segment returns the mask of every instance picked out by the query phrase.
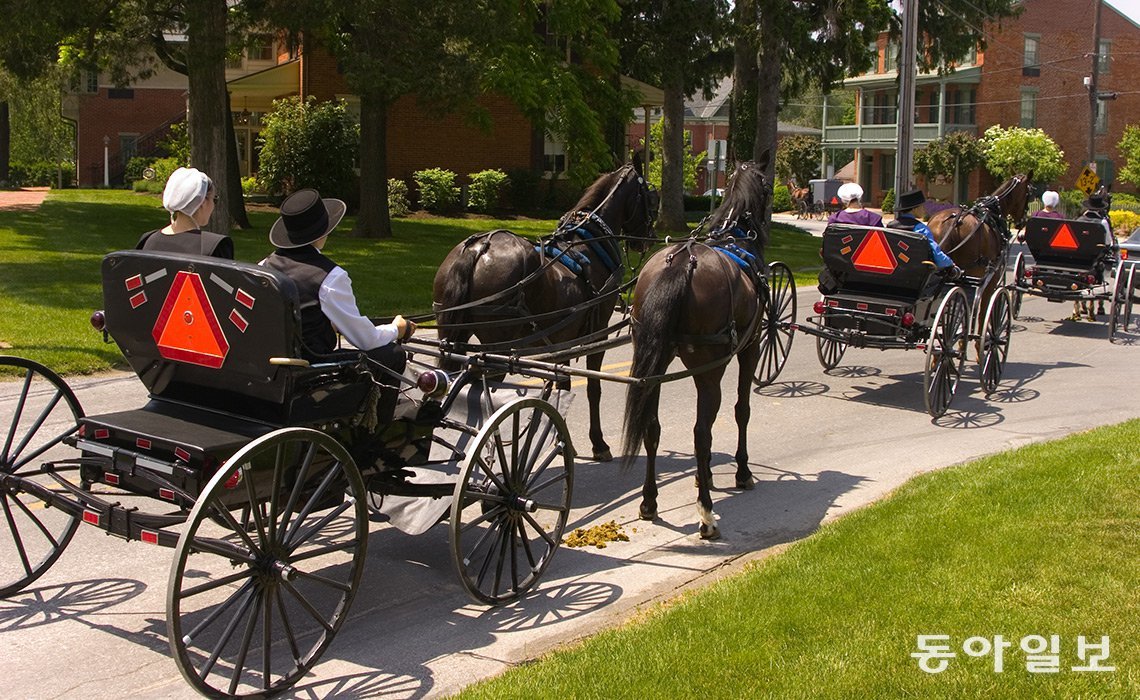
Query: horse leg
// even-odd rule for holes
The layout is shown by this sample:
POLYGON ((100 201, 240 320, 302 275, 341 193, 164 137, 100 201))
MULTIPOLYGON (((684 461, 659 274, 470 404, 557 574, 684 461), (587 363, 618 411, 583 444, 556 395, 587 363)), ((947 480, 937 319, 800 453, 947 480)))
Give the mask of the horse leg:
POLYGON ((739 367, 738 388, 738 397, 735 406, 735 418, 738 431, 738 443, 735 458, 737 465, 735 484, 738 489, 751 490, 754 485, 754 478, 748 466, 747 433, 751 412, 750 405, 751 389, 759 356, 759 342, 753 342, 739 353, 738 358, 739 367))
POLYGON ((698 511, 700 519, 699 533, 700 539, 717 539, 721 536, 716 523, 711 496, 711 464, 712 426, 719 410, 721 399, 720 379, 723 375, 723 369, 708 372, 695 378, 697 386, 697 418, 694 428, 694 448, 697 465, 698 493, 698 511))
POLYGON ((639 517, 643 520, 654 520, 657 516, 657 499, 658 491, 655 473, 655 460, 660 438, 660 425, 658 417, 658 408, 660 396, 659 386, 646 408, 652 417, 643 440, 646 458, 646 471, 643 489, 643 498, 639 508, 639 517))
MULTIPOLYGON (((590 421, 589 436, 592 445, 593 459, 598 462, 608 462, 612 460, 612 453, 604 438, 601 426, 600 412, 601 382, 595 378, 588 378, 587 383, 587 395, 590 421)), ((596 353, 587 356, 586 363, 588 369, 595 372, 600 370, 605 353, 596 353)))

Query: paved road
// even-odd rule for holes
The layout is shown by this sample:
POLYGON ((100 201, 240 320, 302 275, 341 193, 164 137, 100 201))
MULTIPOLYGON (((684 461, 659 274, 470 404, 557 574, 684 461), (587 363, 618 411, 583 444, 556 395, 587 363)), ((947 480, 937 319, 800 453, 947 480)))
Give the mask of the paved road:
MULTIPOLYGON (((469 603, 455 577, 443 526, 413 538, 381 525, 373 526, 364 581, 349 620, 318 667, 295 691, 297 697, 435 698, 625 618, 647 604, 735 570, 740 562, 770 553, 815 531, 822 524, 882 497, 914 475, 998 451, 1138 416, 1135 397, 1120 386, 1140 358, 1139 335, 1110 345, 1104 324, 1058 322, 1070 309, 1030 299, 1015 330, 1005 381, 997 394, 986 400, 971 373, 946 417, 933 421, 924 413, 921 386, 923 356, 918 352, 851 351, 830 375, 820 371, 810 338, 797 336, 789 364, 777 384, 754 393, 750 436, 751 466, 760 483, 752 492, 732 490, 734 378, 725 377, 725 404, 714 430, 715 497, 723 539, 712 543, 697 539, 691 452, 693 388, 684 380, 664 388, 661 518, 652 524, 637 520, 641 470, 583 461, 578 464, 571 524, 576 527, 616 520, 631 538, 602 549, 561 549, 534 594, 496 610, 469 603)), ((4 650, 0 697, 195 698, 168 656, 164 603, 171 551, 107 537, 92 528, 82 528, 63 558, 32 588, 0 603, 0 645, 4 650)), ((143 394, 132 376, 81 381, 79 394, 89 412, 139 405, 143 394)), ((610 441, 617 442, 623 389, 605 386, 604 416, 610 441)), ((572 408, 571 423, 579 448, 586 448, 584 396, 572 408)), ((611 371, 622 372, 629 357, 618 351, 606 359, 611 371)), ((806 291, 800 295, 801 311, 815 296, 806 291)))

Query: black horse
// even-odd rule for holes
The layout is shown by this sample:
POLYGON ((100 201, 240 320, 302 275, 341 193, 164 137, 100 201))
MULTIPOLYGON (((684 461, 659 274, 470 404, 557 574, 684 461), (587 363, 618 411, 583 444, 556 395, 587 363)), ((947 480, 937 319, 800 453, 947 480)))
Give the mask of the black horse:
MULTIPOLYGON (((635 165, 626 165, 599 178, 561 220, 556 233, 537 242, 505 230, 496 230, 470 237, 450 251, 434 277, 433 296, 441 340, 461 345, 476 335, 482 347, 500 348, 533 347, 570 342, 604 330, 609 324, 627 268, 624 241, 639 250, 647 250, 654 241, 653 227, 656 211, 656 197, 635 165)), ((600 381, 590 378, 586 386, 590 413, 590 436, 594 460, 607 461, 613 458, 602 433, 599 410, 600 381)), ((600 370, 604 350, 586 356, 588 370, 600 370)))
MULTIPOLYGON (((754 483, 748 464, 746 431, 750 416, 751 386, 759 357, 758 333, 768 297, 763 254, 768 234, 763 222, 772 190, 763 175, 766 163, 745 162, 738 165, 729 182, 724 200, 707 222, 708 238, 703 241, 695 237, 660 250, 646 263, 635 287, 632 316, 633 356, 631 377, 660 377, 678 355, 698 388, 694 436, 701 538, 713 539, 719 536, 711 500, 711 427, 721 404, 721 378, 735 353, 739 363, 738 397, 734 412, 738 430, 736 486, 748 490, 754 483)), ((652 381, 630 386, 625 410, 624 465, 632 463, 640 442, 646 449, 646 471, 640 515, 643 520, 657 518, 655 459, 660 436, 658 413, 660 382, 652 381)))

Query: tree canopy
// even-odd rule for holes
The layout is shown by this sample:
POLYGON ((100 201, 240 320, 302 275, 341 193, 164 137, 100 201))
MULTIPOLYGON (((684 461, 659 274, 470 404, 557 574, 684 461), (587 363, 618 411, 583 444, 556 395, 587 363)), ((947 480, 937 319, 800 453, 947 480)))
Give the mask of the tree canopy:
POLYGON ((1125 161, 1125 165, 1119 171, 1118 178, 1121 182, 1125 182, 1140 186, 1140 126, 1130 125, 1125 128, 1121 141, 1118 145, 1118 149, 1125 161))
POLYGON ((914 170, 930 180, 943 182, 951 180, 956 174, 966 175, 985 163, 985 143, 964 131, 955 131, 936 139, 914 152, 914 170))
POLYGON ((1020 173, 1033 172, 1036 182, 1053 182, 1068 170, 1068 164, 1064 159, 1064 153, 1059 147, 1042 129, 1033 128, 991 126, 985 133, 982 139, 984 146, 986 167, 996 178, 1005 179, 1020 173))
POLYGON ((790 179, 794 180, 799 187, 806 187, 811 179, 818 177, 822 150, 821 141, 817 136, 802 134, 783 138, 779 143, 776 153, 776 173, 779 181, 784 182, 790 179))

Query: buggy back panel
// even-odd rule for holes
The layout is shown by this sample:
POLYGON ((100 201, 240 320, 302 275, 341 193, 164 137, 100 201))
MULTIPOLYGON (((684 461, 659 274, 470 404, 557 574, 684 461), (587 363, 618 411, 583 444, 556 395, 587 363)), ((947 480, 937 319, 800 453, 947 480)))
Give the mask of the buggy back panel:
POLYGON ((270 365, 270 357, 300 357, 300 314, 296 289, 291 281, 275 271, 255 265, 212 258, 140 251, 119 251, 104 257, 102 275, 106 328, 152 396, 181 401, 198 406, 268 420, 281 419, 286 413, 292 382, 289 367, 270 365))
POLYGON ((1028 219, 1025 230, 1025 241, 1036 263, 1040 265, 1070 267, 1085 270, 1091 269, 1105 252, 1105 229, 1099 220, 1071 220, 1036 217, 1028 219))
POLYGON ((823 235, 823 260, 828 269, 839 282, 841 293, 849 293, 917 299, 935 271, 930 244, 921 234, 889 228, 875 228, 834 224, 828 226, 823 235))

